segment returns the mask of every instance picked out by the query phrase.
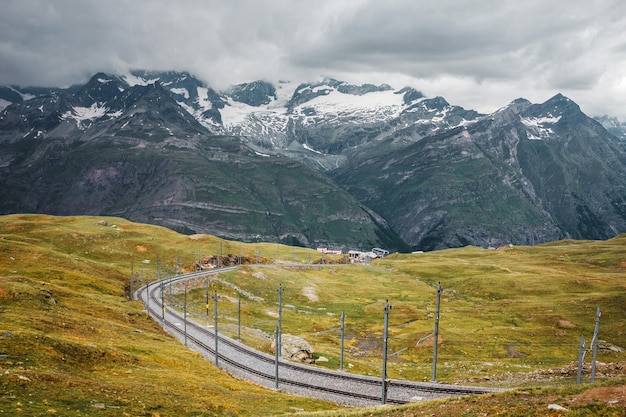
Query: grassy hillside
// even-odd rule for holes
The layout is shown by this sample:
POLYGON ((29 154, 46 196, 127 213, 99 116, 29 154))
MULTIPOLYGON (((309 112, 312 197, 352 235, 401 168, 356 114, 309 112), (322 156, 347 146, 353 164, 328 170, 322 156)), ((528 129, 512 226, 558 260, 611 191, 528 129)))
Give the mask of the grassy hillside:
MULTIPOLYGON (((389 353, 396 353, 389 362, 388 372, 391 377, 430 381, 432 370, 433 339, 426 337, 433 333, 437 283, 441 282, 442 288, 437 379, 444 382, 468 380, 506 372, 515 373, 564 366, 577 360, 579 340, 582 334, 589 345, 594 331, 596 308, 601 307, 600 340, 605 341, 604 346, 626 347, 626 333, 623 326, 626 315, 626 235, 604 242, 582 242, 568 241, 534 247, 506 247, 499 250, 486 250, 473 247, 408 255, 395 255, 376 261, 370 266, 337 266, 322 268, 247 267, 220 275, 221 282, 211 282, 210 289, 224 296, 218 304, 225 325, 223 331, 236 336, 236 300, 242 290, 264 300, 259 302, 243 295, 242 321, 245 342, 263 348, 262 340, 245 334, 246 330, 262 328, 268 335, 273 332, 277 310, 277 287, 283 285, 283 332, 305 337, 317 353, 329 360, 318 365, 337 369, 340 356, 340 314, 345 312, 345 363, 354 372, 379 375, 381 371, 383 314, 386 298, 392 306, 389 322, 389 353)), ((598 360, 604 362, 624 361, 626 354, 603 349, 598 353, 598 360)), ((199 315, 205 291, 201 285, 191 296, 192 311, 199 315)))
MULTIPOLYGON (((626 311, 626 235, 607 241, 567 241, 534 247, 507 247, 493 252, 473 247, 409 255, 394 255, 367 266, 296 267, 246 266, 209 281, 209 290, 219 292, 220 331, 237 336, 237 300, 241 298, 242 340, 267 351, 270 343, 258 331, 271 333, 276 323, 278 284, 283 286, 283 332, 305 337, 322 360, 317 365, 337 370, 339 362, 339 317, 342 310, 346 313, 345 366, 349 371, 380 376, 384 300, 391 302, 389 354, 388 374, 393 378, 430 380, 433 348, 431 334, 434 325, 435 285, 441 281, 442 288, 438 380, 444 382, 483 383, 497 386, 532 385, 515 377, 532 371, 562 367, 577 360, 579 336, 592 339, 596 306, 601 308, 600 340, 626 348, 626 334, 623 328, 626 311)), ((229 377, 164 333, 143 311, 141 304, 127 299, 131 269, 145 280, 156 279, 157 257, 163 274, 179 266, 189 268, 199 256, 234 254, 252 258, 258 256, 283 263, 318 261, 321 255, 313 251, 272 244, 239 244, 204 235, 184 236, 160 227, 142 225, 115 218, 13 215, 0 217, 0 386, 0 411, 10 414, 35 415, 272 415, 327 410, 326 415, 357 415, 320 401, 282 395, 229 377)), ((448 403, 465 412, 447 415, 476 415, 481 410, 507 410, 502 404, 518 403, 519 415, 528 415, 532 396, 545 414, 545 401, 578 395, 584 389, 573 386, 575 378, 571 375, 547 380, 564 387, 547 391, 527 388, 528 398, 509 394, 448 403)), ((188 294, 190 316, 202 323, 206 318, 203 306, 207 283, 199 279, 188 294)), ((437 413, 441 404, 430 403, 394 411, 364 411, 362 415, 406 416, 437 413)), ((602 362, 624 362, 626 354, 601 349, 597 359, 602 362)), ((174 287, 165 302, 181 306, 180 290, 174 287)), ((608 383, 601 374, 598 381, 608 383)))
MULTIPOLYGON (((90 415, 117 416, 239 415, 282 414, 300 410, 333 409, 333 404, 275 393, 235 379, 216 369, 199 355, 188 350, 160 329, 143 311, 141 303, 128 301, 125 291, 129 281, 131 261, 153 259, 152 265, 142 264, 153 269, 156 256, 173 261, 177 255, 199 251, 197 242, 163 228, 135 224, 119 219, 108 219, 107 227, 97 223, 103 218, 34 216, 0 216, 0 376, 0 411, 6 415, 41 415, 56 414, 66 416, 90 415)), ((218 240, 211 238, 203 242, 205 251, 218 248, 218 240)))

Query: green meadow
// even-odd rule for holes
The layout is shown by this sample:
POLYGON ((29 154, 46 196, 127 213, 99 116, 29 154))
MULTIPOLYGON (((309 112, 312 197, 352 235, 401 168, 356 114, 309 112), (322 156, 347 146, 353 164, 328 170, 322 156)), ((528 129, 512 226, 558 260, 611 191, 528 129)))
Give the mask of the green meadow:
MULTIPOLYGON (((417 380, 430 380, 432 375, 434 329, 436 309, 436 286, 441 285, 437 380, 449 383, 504 372, 521 372, 563 366, 577 361, 580 337, 584 336, 588 348, 594 332, 597 306, 601 309, 599 340, 606 342, 603 346, 626 346, 626 335, 623 326, 626 315, 626 238, 622 236, 607 242, 564 242, 534 247, 507 247, 496 251, 472 247, 418 254, 395 255, 373 262, 370 266, 334 265, 319 267, 245 267, 219 275, 219 280, 209 281, 209 292, 221 295, 218 305, 220 328, 231 337, 241 336, 245 342, 270 351, 269 343, 258 337, 258 328, 268 335, 273 335, 278 313, 278 285, 282 286, 282 332, 303 337, 310 343, 317 356, 325 358, 318 366, 338 369, 340 358, 340 315, 344 312, 344 368, 357 373, 380 375, 382 363, 382 336, 384 321, 384 305, 388 301, 392 307, 389 317, 388 373, 390 377, 417 380)), ((188 311, 202 319, 206 287, 190 291, 188 311)), ((624 355, 604 349, 598 352, 598 361, 609 362, 623 360, 624 355)), ((208 324, 212 324, 214 304, 211 298, 208 324)), ((174 297, 173 303, 182 310, 181 298, 174 297)))
MULTIPOLYGON (((562 367, 578 360, 579 338, 584 335, 587 348, 594 331, 597 306, 601 309, 598 362, 623 362, 626 354, 615 350, 626 345, 626 234, 607 241, 563 241, 531 247, 507 247, 491 250, 471 247, 416 254, 395 254, 367 265, 313 265, 323 259, 317 251, 267 243, 243 244, 205 235, 181 235, 165 228, 129 222, 120 218, 11 215, 0 217, 0 414, 11 415, 116 416, 285 415, 319 413, 326 415, 419 415, 430 410, 426 403, 381 414, 373 410, 347 411, 337 405, 263 389, 227 375, 169 336, 144 312, 142 303, 128 299, 132 275, 134 284, 189 270, 199 257, 227 255, 282 265, 244 265, 235 271, 203 277, 187 284, 188 315, 199 323, 214 324, 212 294, 217 293, 219 331, 269 353, 278 314, 278 286, 282 287, 282 333, 303 336, 313 348, 317 366, 338 370, 341 355, 340 316, 345 313, 344 368, 349 372, 378 376, 381 372, 384 307, 387 300, 392 307, 389 317, 388 376, 421 381, 431 379, 437 284, 441 286, 437 381, 451 383, 474 383, 510 387, 507 382, 494 383, 488 376, 562 367), (211 297, 207 312, 207 290, 211 297)), ((534 397, 556 396, 564 398, 582 390, 571 378, 558 381, 556 389, 523 387, 534 397)), ((166 303, 182 311, 184 294, 180 285, 163 291, 166 303)), ((510 393, 486 397, 477 407, 495 408, 512 398, 510 393)), ((324 255, 324 262, 340 262, 344 257, 324 255)), ((457 409, 475 407, 468 400, 457 409)))

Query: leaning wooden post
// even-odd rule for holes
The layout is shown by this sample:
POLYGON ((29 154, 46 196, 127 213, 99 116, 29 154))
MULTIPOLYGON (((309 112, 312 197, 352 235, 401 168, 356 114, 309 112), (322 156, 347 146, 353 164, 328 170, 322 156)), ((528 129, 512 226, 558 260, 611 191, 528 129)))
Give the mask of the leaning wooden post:
POLYGON ((593 338, 591 343, 593 351, 593 355, 591 382, 593 383, 595 382, 596 364, 597 353, 598 341, 598 336, 600 319, 601 313, 599 305, 596 311, 596 320, 593 338))
POLYGON ((578 360, 577 381, 577 385, 581 385, 581 378, 583 362, 585 354, 584 347, 585 342, 584 341, 584 337, 582 334, 580 337, 579 351, 578 360))

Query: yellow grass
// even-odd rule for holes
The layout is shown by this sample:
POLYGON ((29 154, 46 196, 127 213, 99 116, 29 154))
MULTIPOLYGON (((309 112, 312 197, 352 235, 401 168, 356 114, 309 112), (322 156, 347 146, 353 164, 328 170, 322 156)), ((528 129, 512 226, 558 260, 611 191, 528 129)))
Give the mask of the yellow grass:
MULTIPOLYGON (((160 227, 137 224, 116 218, 15 215, 0 217, 0 361, 2 392, 0 410, 6 414, 39 415, 273 415, 338 408, 334 405, 268 391, 229 377, 167 335, 143 311, 141 303, 127 300, 131 271, 146 282, 181 268, 188 271, 200 256, 233 254, 302 266, 245 266, 209 282, 209 290, 219 292, 220 331, 237 337, 237 301, 241 297, 242 341, 267 351, 271 343, 259 333, 272 334, 277 321, 278 284, 283 286, 283 332, 304 336, 313 346, 316 357, 323 356, 329 361, 317 364, 335 370, 339 365, 339 318, 342 310, 346 313, 345 367, 351 372, 380 376, 384 301, 391 303, 388 374, 393 378, 431 380, 433 344, 430 335, 434 328, 435 287, 440 281, 442 288, 438 380, 446 382, 466 381, 504 372, 522 372, 560 366, 576 361, 580 334, 590 341, 594 329, 596 306, 602 308, 600 339, 626 348, 623 325, 626 314, 626 235, 607 241, 566 241, 533 247, 508 247, 493 251, 472 247, 419 254, 393 255, 367 266, 302 267, 321 258, 316 251, 273 244, 239 244, 204 235, 184 236, 160 227)), ((189 313, 198 322, 213 320, 211 303, 210 318, 205 313, 206 283, 201 280, 188 293, 189 313)), ((624 353, 599 352, 600 362, 624 361, 624 353)), ((180 292, 169 297, 166 290, 166 302, 182 307, 180 292)))
MULTIPOLYGON (((143 416, 288 414, 296 410, 332 409, 337 406, 319 401, 279 394, 230 377, 167 335, 144 312, 141 303, 128 301, 125 290, 129 282, 131 261, 153 268, 156 256, 173 258, 184 249, 197 246, 189 238, 162 228, 135 224, 119 219, 107 219, 108 226, 98 225, 101 218, 33 216, 0 216, 0 363, 2 394, 0 398, 0 412, 6 415, 77 415, 143 416), (153 263, 146 265, 138 261, 151 258, 153 263)), ((217 239, 206 237, 207 247, 216 246, 217 239)))

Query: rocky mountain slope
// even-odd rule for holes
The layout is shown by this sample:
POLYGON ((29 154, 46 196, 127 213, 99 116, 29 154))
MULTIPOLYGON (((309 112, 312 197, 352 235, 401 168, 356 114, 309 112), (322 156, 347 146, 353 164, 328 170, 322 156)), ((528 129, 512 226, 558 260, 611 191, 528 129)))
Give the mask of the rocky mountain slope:
POLYGON ((209 233, 245 241, 266 240, 306 246, 329 245, 405 247, 384 221, 323 175, 294 160, 279 156, 262 155, 250 149, 236 137, 213 135, 189 113, 185 111, 159 83, 131 86, 114 77, 98 74, 75 93, 56 93, 33 98, 12 105, 0 114, 0 181, 3 191, 0 207, 1 213, 38 212, 62 215, 77 214, 96 214, 120 216, 137 221, 158 224, 189 233, 209 233))
POLYGON ((560 94, 542 104, 532 104, 524 100, 517 100, 499 111, 468 125, 425 138, 406 148, 375 156, 335 172, 335 180, 390 221, 390 225, 414 248, 428 249, 475 244, 498 246, 508 243, 531 244, 569 237, 580 239, 600 239, 626 230, 626 158, 621 145, 597 123, 583 114, 575 103, 560 94))
POLYGON ((520 99, 488 116, 450 104, 442 97, 428 98, 415 89, 366 84, 358 86, 327 78, 314 83, 254 81, 218 92, 187 73, 138 71, 126 76, 96 75, 85 85, 65 90, 10 87, 0 88, 0 105, 6 109, 0 114, 0 181, 7 195, 0 203, 0 212, 36 211, 63 214, 112 214, 192 232, 207 232, 242 240, 278 240, 302 245, 385 246, 394 249, 430 249, 468 245, 533 244, 561 238, 604 239, 626 231, 626 141, 620 140, 619 121, 590 119, 569 99, 558 95, 540 105, 520 99))

